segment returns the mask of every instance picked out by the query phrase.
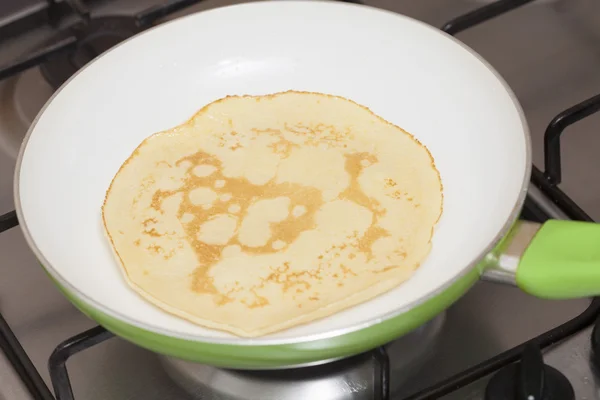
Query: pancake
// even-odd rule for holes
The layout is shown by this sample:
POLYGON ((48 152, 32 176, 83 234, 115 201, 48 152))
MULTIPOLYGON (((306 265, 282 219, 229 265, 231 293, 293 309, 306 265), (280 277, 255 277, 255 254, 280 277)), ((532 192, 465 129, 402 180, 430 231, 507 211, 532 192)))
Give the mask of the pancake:
POLYGON ((119 169, 106 194, 102 214, 105 231, 129 286, 159 308, 199 325, 245 337, 257 337, 323 318, 389 291, 408 279, 429 254, 434 227, 442 212, 443 195, 440 177, 429 151, 411 135, 349 99, 325 94, 291 91, 262 96, 229 96, 205 106, 186 123, 146 138, 119 169))

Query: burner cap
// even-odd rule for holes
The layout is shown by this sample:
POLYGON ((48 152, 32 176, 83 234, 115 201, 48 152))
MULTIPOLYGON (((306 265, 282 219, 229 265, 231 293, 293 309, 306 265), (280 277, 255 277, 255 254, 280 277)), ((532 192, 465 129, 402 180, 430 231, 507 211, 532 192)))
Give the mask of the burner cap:
MULTIPOLYGON (((374 356, 373 351, 348 358, 317 365, 275 370, 258 370, 254 371, 223 369, 207 365, 203 365, 166 356, 159 357, 169 377, 180 387, 197 398, 237 400, 309 400, 313 399, 352 400, 367 399, 372 400, 375 393, 384 391, 381 386, 386 384, 382 381, 387 374, 382 374, 380 360, 374 356)), ((389 390, 393 395, 423 367, 435 350, 445 321, 445 315, 443 312, 427 323, 385 346, 389 359, 389 375, 395 378, 387 382, 389 390)))
POLYGON ((520 363, 509 365, 494 375, 488 384, 485 395, 485 400, 575 400, 574 391, 569 381, 561 372, 554 368, 544 364, 541 352, 537 346, 530 344, 524 349, 520 363))
POLYGON ((44 77, 55 89, 61 85, 83 66, 107 50, 126 39, 136 34, 142 30, 133 17, 118 16, 100 17, 92 19, 87 22, 78 24, 68 28, 52 38, 48 43, 53 43, 74 35, 78 40, 73 50, 62 52, 52 57, 45 63, 41 65, 41 70, 44 77))

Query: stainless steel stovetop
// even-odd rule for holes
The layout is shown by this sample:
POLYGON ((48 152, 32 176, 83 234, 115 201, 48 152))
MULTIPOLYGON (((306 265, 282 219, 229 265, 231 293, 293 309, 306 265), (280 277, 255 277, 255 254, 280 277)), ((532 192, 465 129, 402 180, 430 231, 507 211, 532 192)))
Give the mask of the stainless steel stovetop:
MULTIPOLYGON (((444 314, 380 351, 318 367, 290 371, 248 372, 221 370, 161 357, 96 329, 86 335, 70 338, 96 326, 64 299, 47 278, 28 249, 18 227, 0 234, 0 311, 41 377, 37 398, 48 400, 55 386, 59 400, 142 399, 146 400, 179 399, 376 399, 381 392, 387 354, 389 362, 389 385, 392 399, 484 399, 490 379, 500 367, 521 358, 522 348, 512 349, 537 336, 546 363, 561 372, 573 387, 576 399, 600 399, 600 384, 591 361, 592 325, 598 311, 597 300, 583 316, 557 330, 553 329, 580 315, 591 304, 589 299, 570 301, 543 301, 524 294, 517 289, 481 282, 444 314), (70 355, 66 365, 73 396, 68 392, 62 362, 70 355), (52 380, 47 363, 53 351, 66 340, 52 359, 52 380)), ((535 164, 544 170, 544 133, 551 119, 561 112, 600 93, 600 3, 596 0, 536 0, 456 35, 489 60, 514 89, 525 110, 532 131, 535 164)), ((159 17, 154 24, 196 11, 241 1, 207 0, 104 0, 0 0, 0 215, 12 211, 12 174, 17 149, 29 123, 63 78, 70 73, 64 62, 84 63, 86 59, 55 58, 42 66, 11 73, 4 68, 35 54, 42 47, 68 40, 68 35, 59 36, 55 33, 70 24, 109 15, 131 16, 145 10, 146 21, 159 17), (175 7, 184 3, 186 7, 162 17, 163 6, 175 7), (90 14, 69 12, 70 8, 91 10, 90 14)), ((562 141, 563 188, 588 215, 600 219, 600 185, 596 177, 600 167, 600 115, 596 113, 568 127, 562 141)), ((487 0, 366 0, 366 4, 406 14, 439 27, 458 16, 494 2, 487 0)), ((537 171, 533 176, 537 185, 531 185, 526 216, 533 219, 587 217, 562 199, 561 192, 537 171)), ((5 354, 0 351, 0 400, 35 399, 5 354)), ((121 38, 109 34, 91 47, 93 55, 121 38)), ((534 347, 526 352, 525 361, 534 377, 538 360, 534 347)), ((583 104, 578 116, 600 109, 600 97, 583 104)), ((504 0, 496 3, 495 9, 526 1, 504 0)), ((120 20, 114 24, 129 33, 130 26, 120 20)), ((495 380, 494 384, 507 389, 509 385, 495 380)), ((2 227, 12 219, 2 217, 2 227)))

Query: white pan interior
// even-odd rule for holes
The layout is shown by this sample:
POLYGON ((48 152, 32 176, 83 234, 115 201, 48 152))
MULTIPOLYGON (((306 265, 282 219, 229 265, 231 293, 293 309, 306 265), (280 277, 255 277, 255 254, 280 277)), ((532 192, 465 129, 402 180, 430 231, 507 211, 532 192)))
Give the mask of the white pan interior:
POLYGON ((20 168, 17 172, 17 205, 23 228, 33 249, 54 277, 83 300, 110 315, 148 329, 177 336, 222 341, 235 338, 231 335, 202 328, 163 312, 140 298, 126 285, 101 228, 100 209, 106 189, 122 162, 147 135, 183 123, 205 104, 231 94, 266 94, 290 89, 323 92, 346 97, 371 108, 375 113, 411 132, 430 149, 440 170, 445 190, 444 212, 435 233, 432 252, 413 278, 396 289, 369 302, 320 321, 251 341, 256 344, 359 327, 414 304, 442 288, 477 260, 499 234, 519 204, 528 169, 529 137, 519 106, 503 82, 481 59, 456 41, 429 26, 398 15, 366 7, 336 3, 304 2, 266 2, 218 9, 193 15, 148 31, 99 57, 62 88, 38 117, 21 152, 20 168))

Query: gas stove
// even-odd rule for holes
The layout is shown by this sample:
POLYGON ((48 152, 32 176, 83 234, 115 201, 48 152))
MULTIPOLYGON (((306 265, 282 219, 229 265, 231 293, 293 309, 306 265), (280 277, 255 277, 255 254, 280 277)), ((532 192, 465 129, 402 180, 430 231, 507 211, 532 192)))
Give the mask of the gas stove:
MULTIPOLYGON (((149 27, 195 11, 242 2, 218 0, 3 0, 0 4, 0 214, 0 272, 0 399, 60 400, 138 399, 281 400, 294 399, 383 399, 406 400, 438 399, 543 400, 600 399, 600 321, 600 299, 552 301, 538 300, 512 288, 482 281, 447 311, 407 335, 371 352, 322 365, 288 370, 266 371, 236 371, 195 364, 155 354, 112 335, 79 312, 59 294, 31 254, 18 228, 12 202, 12 173, 18 149, 29 124, 57 87, 88 62, 117 43, 149 27)), ((489 60, 513 88, 525 110, 532 132, 535 165, 522 218, 542 222, 549 218, 587 220, 600 217, 600 187, 598 183, 600 135, 594 135, 600 125, 600 52, 600 3, 594 0, 455 0, 374 0, 361 3, 394 11, 428 22, 459 38, 489 60)))

